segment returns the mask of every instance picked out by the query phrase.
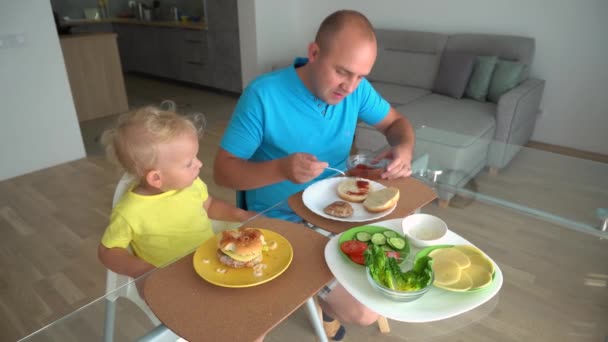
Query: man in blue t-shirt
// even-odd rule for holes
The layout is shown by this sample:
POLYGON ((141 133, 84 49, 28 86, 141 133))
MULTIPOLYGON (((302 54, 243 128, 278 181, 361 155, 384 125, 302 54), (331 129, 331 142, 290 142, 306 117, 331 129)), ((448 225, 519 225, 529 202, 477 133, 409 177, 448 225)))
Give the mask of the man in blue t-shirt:
MULTIPOLYGON (((320 26, 314 42, 309 44, 307 58, 297 58, 292 66, 260 76, 247 87, 240 98, 221 143, 214 165, 214 178, 217 184, 239 190, 246 190, 246 203, 249 210, 262 211, 282 201, 284 202, 267 212, 267 216, 295 221, 302 220, 290 210, 285 200, 291 195, 306 188, 309 184, 334 174, 325 167, 344 169, 353 141, 356 124, 359 119, 384 133, 391 147, 379 157, 392 159, 382 177, 390 179, 409 176, 414 142, 414 132, 410 122, 378 94, 364 77, 371 71, 377 52, 377 44, 373 28, 365 16, 355 11, 338 11, 327 17, 320 26)), ((343 320, 363 324, 371 324, 378 316, 357 302, 341 307, 350 295, 340 286, 329 293, 345 293, 335 296, 343 302, 325 308, 343 320)), ((327 302, 332 302, 328 295, 327 302)))

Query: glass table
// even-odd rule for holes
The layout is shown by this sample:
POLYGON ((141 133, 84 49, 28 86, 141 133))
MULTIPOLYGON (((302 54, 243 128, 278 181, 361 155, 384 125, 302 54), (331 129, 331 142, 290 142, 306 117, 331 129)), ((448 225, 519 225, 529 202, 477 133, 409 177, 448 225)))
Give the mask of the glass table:
MULTIPOLYGON (((449 341, 460 340, 475 341, 604 341, 608 334, 608 232, 602 231, 608 200, 608 164, 569 157, 548 152, 524 148, 518 152, 510 163, 493 176, 484 170, 466 176, 467 182, 453 185, 443 181, 442 176, 455 170, 443 169, 433 153, 416 151, 428 155, 428 167, 417 169, 413 177, 426 184, 439 194, 448 192, 452 196, 447 207, 431 203, 420 208, 421 212, 438 216, 448 223, 449 229, 479 247, 499 265, 504 277, 502 288, 492 299, 476 308, 451 318, 425 323, 408 323, 389 320, 391 332, 383 335, 375 326, 365 327, 347 325, 348 341, 386 340, 391 341, 449 341)), ((24 341, 85 341, 102 340, 106 297, 102 297, 26 337, 24 341)), ((132 301, 119 299, 117 303, 114 341, 135 341, 144 338, 161 340, 168 335, 163 326, 156 328, 132 301)), ((267 335, 267 340, 312 340, 316 336, 304 309, 297 309, 286 319, 278 323, 267 335)), ((142 282, 149 274, 136 281, 142 282)))

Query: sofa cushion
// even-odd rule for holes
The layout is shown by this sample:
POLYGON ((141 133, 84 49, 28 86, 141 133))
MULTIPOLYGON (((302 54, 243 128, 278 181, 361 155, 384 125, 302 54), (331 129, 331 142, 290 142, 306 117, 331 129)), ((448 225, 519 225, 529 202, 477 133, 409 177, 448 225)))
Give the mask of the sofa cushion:
POLYGON ((410 102, 423 96, 430 94, 430 91, 426 89, 404 86, 383 82, 370 82, 376 91, 394 107, 409 103, 410 102))
POLYGON ((520 77, 520 81, 527 79, 529 72, 529 67, 532 63, 535 50, 535 40, 532 38, 519 36, 484 34, 454 34, 449 36, 448 40, 445 46, 445 51, 450 52, 461 52, 472 53, 481 56, 496 56, 501 59, 519 62, 526 66, 520 77))
POLYGON ((416 139, 420 139, 446 145, 465 148, 490 131, 495 129, 496 122, 495 118, 496 104, 488 102, 480 102, 469 99, 457 99, 437 94, 430 94, 410 103, 396 108, 401 113, 408 118, 416 130, 417 134, 416 139), (424 127, 428 129, 419 130, 424 127), (440 132, 444 134, 436 134, 440 132))
POLYGON ((524 67, 524 65, 520 63, 502 60, 499 60, 494 70, 488 91, 488 100, 497 103, 501 95, 513 88, 517 85, 524 67))
POLYGON ((378 44, 378 53, 374 67, 368 77, 369 81, 379 81, 427 89, 431 90, 436 76, 441 54, 447 40, 447 35, 437 33, 378 29, 376 33, 378 44))
POLYGON ((465 96, 480 101, 486 101, 486 99, 493 72, 497 63, 498 59, 496 56, 478 56, 476 59, 475 64, 466 89, 465 92, 465 96))
POLYGON ((475 60, 475 54, 445 52, 442 56, 437 76, 434 83, 433 92, 459 99, 463 95, 472 71, 475 60))

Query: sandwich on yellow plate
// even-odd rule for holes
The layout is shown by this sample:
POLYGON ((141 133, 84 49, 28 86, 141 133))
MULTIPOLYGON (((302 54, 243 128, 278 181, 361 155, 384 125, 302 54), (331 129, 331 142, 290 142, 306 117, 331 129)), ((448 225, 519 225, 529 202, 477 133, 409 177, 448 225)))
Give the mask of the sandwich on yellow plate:
POLYGON ((260 230, 255 228, 238 228, 240 229, 223 231, 221 237, 218 241, 218 246, 217 255, 221 263, 234 268, 254 267, 256 265, 261 263, 262 259, 262 252, 266 247, 264 236, 260 230))

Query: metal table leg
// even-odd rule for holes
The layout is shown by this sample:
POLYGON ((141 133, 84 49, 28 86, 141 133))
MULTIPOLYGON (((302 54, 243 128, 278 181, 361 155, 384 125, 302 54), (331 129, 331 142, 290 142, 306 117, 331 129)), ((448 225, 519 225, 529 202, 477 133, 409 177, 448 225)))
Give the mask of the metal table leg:
POLYGON ((328 340, 324 330, 323 325, 316 308, 315 302, 313 297, 310 297, 306 302, 306 307, 308 314, 309 318, 318 337, 320 342, 328 342, 328 340))

